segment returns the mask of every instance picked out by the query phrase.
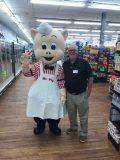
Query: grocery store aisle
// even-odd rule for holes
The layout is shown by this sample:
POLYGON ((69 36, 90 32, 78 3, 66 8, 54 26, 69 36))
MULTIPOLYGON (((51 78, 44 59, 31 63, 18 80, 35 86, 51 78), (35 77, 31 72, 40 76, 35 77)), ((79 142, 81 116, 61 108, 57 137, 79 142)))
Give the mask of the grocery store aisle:
POLYGON ((47 126, 45 133, 40 136, 35 136, 33 133, 34 123, 32 118, 27 118, 25 113, 26 109, 26 99, 29 87, 32 82, 31 78, 26 78, 21 75, 0 99, 0 160, 43 160, 85 160, 89 159, 90 160, 119 160, 120 156, 119 154, 111 143, 107 138, 107 125, 109 113, 110 105, 111 101, 108 95, 108 84, 103 83, 101 84, 98 83, 94 84, 93 91, 90 100, 89 125, 89 129, 88 142, 83 144, 79 143, 77 135, 66 135, 65 131, 69 126, 69 122, 67 116, 62 120, 60 125, 62 129, 62 136, 53 136, 49 131, 47 126))

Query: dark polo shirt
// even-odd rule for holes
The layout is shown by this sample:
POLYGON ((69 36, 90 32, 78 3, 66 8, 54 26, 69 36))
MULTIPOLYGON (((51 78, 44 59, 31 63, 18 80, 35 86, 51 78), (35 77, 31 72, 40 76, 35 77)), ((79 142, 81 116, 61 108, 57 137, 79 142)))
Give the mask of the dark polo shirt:
POLYGON ((72 94, 76 95, 82 93, 86 91, 87 87, 87 83, 89 78, 92 77, 92 71, 90 66, 88 62, 82 59, 77 59, 74 64, 70 63, 70 61, 69 60, 63 63, 64 75, 65 80, 65 84, 66 90, 72 94))

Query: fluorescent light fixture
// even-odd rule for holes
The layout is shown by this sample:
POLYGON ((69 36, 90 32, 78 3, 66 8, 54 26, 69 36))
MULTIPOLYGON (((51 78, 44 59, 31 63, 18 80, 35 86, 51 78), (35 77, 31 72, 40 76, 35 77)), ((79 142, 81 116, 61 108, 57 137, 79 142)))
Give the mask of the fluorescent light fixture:
POLYGON ((11 18, 19 27, 19 23, 16 18, 17 17, 11 17, 11 18))
POLYGON ((68 31, 72 31, 85 32, 89 32, 91 30, 83 29, 67 29, 68 31))
POLYGON ((109 26, 115 26, 118 27, 116 26, 120 27, 120 23, 108 23, 109 26))
POLYGON ((101 25, 101 23, 99 22, 88 22, 80 21, 82 22, 78 21, 75 21, 74 24, 79 24, 83 25, 81 24, 86 25, 101 25))
POLYGON ((82 37, 84 36, 78 37, 77 36, 74 38, 79 39, 89 39, 92 38, 88 36, 86 37, 82 37))
POLYGON ((53 27, 54 30, 63 30, 63 28, 55 28, 53 27))
POLYGON ((30 3, 38 4, 45 5, 51 5, 62 6, 75 7, 84 7, 85 5, 85 3, 83 2, 77 2, 65 1, 61 1, 55 0, 57 1, 53 0, 30 0, 30 3))
POLYGON ((19 23, 14 15, 4 1, 0 1, 0 7, 1 7, 3 11, 5 11, 8 15, 18 26, 25 35, 30 41, 32 43, 33 42, 30 36, 27 34, 26 33, 23 26, 22 28, 20 24, 21 23, 19 23))
POLYGON ((86 0, 69 0, 70 1, 81 2, 82 1, 82 2, 86 0))
POLYGON ((82 36, 86 36, 95 37, 99 37, 101 35, 95 34, 82 34, 82 36))
POLYGON ((112 35, 112 37, 117 37, 119 35, 112 35))
POLYGON ((112 0, 106 0, 104 1, 102 0, 102 3, 101 0, 91 0, 95 2, 93 3, 97 3, 110 5, 120 5, 120 2, 115 2, 113 1, 118 1, 120 0, 116 0, 110 1, 112 0), (108 3, 108 1, 109 1, 109 2, 108 3))
POLYGON ((87 7, 90 8, 94 9, 98 9, 105 10, 103 9, 108 10, 113 10, 120 11, 120 5, 116 4, 115 6, 115 4, 111 4, 99 3, 92 3, 87 7))
MULTIPOLYGON (((78 34, 76 33, 71 33, 72 31, 75 32, 73 31, 80 32, 89 32, 91 30, 83 29, 76 29, 72 28, 74 29, 70 28, 72 29, 62 28, 52 28, 55 30, 63 30, 65 29, 71 32, 68 34, 78 34)), ((79 33, 79 35, 80 35, 80 34, 79 33)))
MULTIPOLYGON (((92 30, 92 33, 96 33, 94 32, 99 33, 100 33, 100 30, 92 30)), ((114 33, 116 31, 104 31, 107 33, 114 33)))
POLYGON ((80 34, 76 33, 70 33, 67 35, 72 36, 80 36, 80 34))
POLYGON ((25 27, 19 24, 19 27, 21 30, 30 41, 31 42, 33 43, 32 39, 28 33, 26 33, 26 29, 23 28, 25 27))
POLYGON ((92 34, 93 32, 96 33, 94 32, 99 33, 100 33, 100 30, 92 30, 92 34))
POLYGON ((13 14, 7 6, 5 2, 4 1, 0 1, 0 8, 10 16, 13 16, 13 14))
POLYGON ((37 22, 42 22, 55 23, 61 23, 70 24, 71 22, 72 21, 62 20, 56 20, 52 19, 54 20, 50 19, 36 19, 37 22))
POLYGON ((116 31, 105 31, 105 33, 114 33, 116 31))

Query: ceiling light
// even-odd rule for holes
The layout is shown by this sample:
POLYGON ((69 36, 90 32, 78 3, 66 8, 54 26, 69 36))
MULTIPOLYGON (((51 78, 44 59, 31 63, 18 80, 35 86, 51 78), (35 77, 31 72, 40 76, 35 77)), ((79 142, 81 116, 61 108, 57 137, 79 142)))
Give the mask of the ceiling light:
POLYGON ((101 35, 95 34, 82 34, 82 36, 88 36, 99 37, 101 35))
POLYGON ((70 24, 71 22, 72 21, 62 20, 56 20, 52 19, 54 20, 50 19, 36 19, 37 22, 42 22, 55 23, 59 23, 70 24))
POLYGON ((116 31, 105 31, 105 33, 114 33, 116 31))
POLYGON ((86 37, 83 36, 79 37, 75 36, 77 37, 74 38, 79 39, 89 39, 92 38, 88 36, 86 37))
POLYGON ((89 32, 91 30, 83 29, 66 29, 69 31, 74 31, 85 32, 89 32))
POLYGON ((116 4, 117 5, 113 4, 108 4, 102 3, 104 4, 100 3, 93 3, 89 5, 88 8, 97 9, 105 10, 103 9, 108 10, 113 10, 120 11, 120 5, 116 4))
POLYGON ((115 26, 118 27, 116 26, 120 27, 120 23, 108 23, 109 26, 115 26))
POLYGON ((88 22, 80 21, 82 22, 78 21, 75 21, 74 24, 78 24, 89 25, 101 25, 101 23, 99 22, 88 22))
POLYGON ((12 20, 18 25, 19 25, 19 23, 16 18, 17 17, 11 17, 12 20))
POLYGON ((100 33, 100 30, 92 30, 92 32, 100 33))
POLYGON ((0 1, 0 6, 2 9, 2 10, 6 12, 9 16, 18 26, 24 34, 29 40, 32 44, 32 40, 28 34, 27 35, 24 29, 26 27, 21 27, 20 23, 19 23, 14 15, 4 1, 0 1))
POLYGON ((4 1, 0 1, 0 8, 10 16, 13 16, 13 14, 7 6, 5 2, 4 1))
POLYGON ((55 28, 53 27, 54 30, 63 30, 63 28, 55 28))
POLYGON ((42 1, 44 0, 30 0, 30 3, 38 4, 47 5, 51 5, 62 6, 75 7, 84 7, 85 5, 85 3, 83 2, 75 2, 65 1, 61 1, 47 0, 42 1))
POLYGON ((68 35, 73 36, 77 36, 75 35, 80 36, 80 34, 76 33, 69 33, 68 35))
MULTIPOLYGON (((98 30, 92 30, 92 33, 96 33, 94 32, 99 33, 102 31, 98 30)), ((116 31, 104 31, 107 33, 114 33, 116 31)))

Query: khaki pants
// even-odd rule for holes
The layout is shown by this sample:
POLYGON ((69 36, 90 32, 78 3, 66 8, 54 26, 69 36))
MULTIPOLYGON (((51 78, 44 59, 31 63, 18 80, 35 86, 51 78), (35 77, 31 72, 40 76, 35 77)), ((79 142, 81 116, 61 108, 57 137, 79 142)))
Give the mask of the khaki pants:
POLYGON ((73 95, 68 92, 67 93, 67 102, 66 100, 68 114, 70 122, 70 128, 73 129, 78 129, 77 116, 77 110, 79 114, 80 124, 80 136, 87 136, 88 130, 88 113, 89 109, 88 100, 87 93, 85 92, 77 95, 73 95))

